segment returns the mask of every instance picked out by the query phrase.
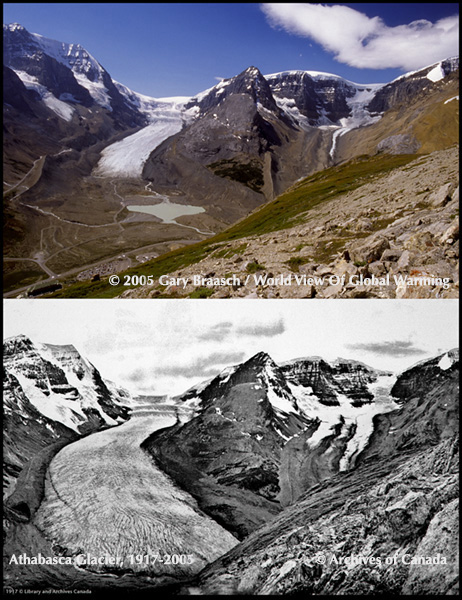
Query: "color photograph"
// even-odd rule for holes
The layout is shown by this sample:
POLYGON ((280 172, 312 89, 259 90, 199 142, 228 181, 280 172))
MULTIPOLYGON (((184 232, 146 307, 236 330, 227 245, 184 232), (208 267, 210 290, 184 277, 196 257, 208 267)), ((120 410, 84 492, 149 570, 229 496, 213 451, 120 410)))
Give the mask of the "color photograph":
POLYGON ((458 93, 458 3, 267 4, 136 4, 5 4, 4 13, 4 295, 9 298, 375 298, 458 298, 458 93), (188 277, 186 285, 176 283, 178 277, 188 277))

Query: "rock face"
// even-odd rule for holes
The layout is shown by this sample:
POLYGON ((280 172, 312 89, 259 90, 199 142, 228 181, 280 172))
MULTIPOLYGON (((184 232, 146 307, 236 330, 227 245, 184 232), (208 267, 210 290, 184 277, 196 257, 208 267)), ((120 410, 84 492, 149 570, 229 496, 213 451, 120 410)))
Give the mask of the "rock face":
POLYGON ((202 114, 206 114, 211 108, 216 108, 220 105, 222 101, 235 94, 240 94, 249 95, 255 104, 259 103, 263 107, 278 114, 282 117, 282 113, 278 108, 274 99, 271 87, 267 80, 256 67, 251 66, 237 76, 230 79, 226 79, 197 97, 184 107, 187 109, 198 105, 202 114))
POLYGON ((154 433, 143 445, 161 468, 197 499, 200 507, 241 539, 270 519, 286 505, 294 501, 308 488, 342 470, 347 470, 371 433, 372 416, 378 411, 389 410, 395 403, 387 401, 386 388, 394 380, 391 374, 373 370, 365 365, 341 359, 332 365, 321 359, 301 359, 279 366, 265 353, 259 353, 244 363, 228 369, 208 383, 190 390, 176 401, 195 407, 197 415, 187 423, 179 423, 172 428, 154 433), (381 390, 378 384, 384 380, 385 388, 381 390))
POLYGON ((372 457, 382 457, 394 453, 436 444, 445 439, 453 439, 458 433, 458 397, 459 351, 454 349, 431 360, 420 363, 400 375, 391 390, 391 394, 401 406, 401 410, 383 415, 377 415, 374 419, 374 432, 368 445, 360 457, 360 461, 366 460, 372 457))
POLYGON ((55 442, 75 439, 98 429, 114 426, 128 419, 130 414, 130 397, 126 391, 117 389, 112 383, 104 381, 96 368, 79 354, 73 346, 59 346, 47 344, 35 344, 24 335, 4 341, 4 469, 8 494, 14 489, 15 480, 26 463, 40 451, 55 442))
MULTIPOLYGON (((200 414, 186 424, 179 424, 168 430, 153 434, 143 445, 162 468, 197 499, 201 508, 237 536, 241 538, 276 514, 280 508, 277 496, 280 490, 278 476, 280 455, 286 438, 309 427, 316 428, 316 424, 297 412, 295 401, 277 367, 267 354, 261 353, 240 366, 226 378, 216 378, 198 394, 200 414)), ((191 393, 185 397, 190 400, 191 393)))
POLYGON ((246 71, 217 85, 204 95, 192 100, 185 108, 197 107, 200 111, 194 121, 173 137, 168 139, 152 152, 143 169, 143 177, 151 181, 155 188, 165 192, 179 193, 205 206, 210 214, 225 217, 230 221, 236 220, 237 213, 232 216, 231 211, 241 211, 243 206, 252 209, 282 192, 293 180, 314 167, 327 166, 327 161, 316 154, 318 145, 327 143, 328 135, 311 127, 309 132, 303 130, 278 107, 268 82, 255 67, 249 67, 246 71))
POLYGON ((21 179, 40 156, 62 153, 61 159, 66 159, 66 168, 71 167, 74 171, 71 183, 70 170, 67 174, 67 185, 58 178, 43 178, 50 188, 55 187, 55 191, 64 190, 68 195, 77 178, 89 175, 102 147, 114 137, 146 124, 146 115, 134 107, 119 91, 107 71, 80 45, 63 43, 28 32, 22 25, 12 24, 3 26, 4 78, 4 107, 5 179, 10 184, 21 179), (85 159, 67 154, 71 148, 87 153, 85 159), (22 86, 12 75, 12 71, 20 79, 22 86))
MULTIPOLYGON (((254 65, 192 98, 148 98, 114 81, 106 70, 80 45, 55 41, 27 31, 19 24, 4 25, 4 137, 5 235, 8 264, 5 281, 9 293, 21 293, 32 283, 39 283, 42 274, 67 277, 74 268, 87 272, 97 260, 112 262, 118 252, 141 256, 150 244, 149 255, 160 254, 220 232, 288 190, 302 178, 362 155, 424 153, 447 148, 457 141, 458 59, 449 59, 401 77, 387 85, 353 83, 335 75, 308 71, 288 71, 264 76, 254 65), (136 201, 147 203, 145 190, 156 204, 165 196, 181 204, 201 207, 204 211, 181 217, 181 222, 163 221, 147 213, 127 214, 123 207, 136 201), (29 270, 23 269, 22 260, 42 251, 42 230, 48 230, 46 255, 29 270), (100 245, 98 233, 81 225, 103 226, 106 244, 100 245), (62 226, 62 240, 51 234, 50 219, 54 227, 62 226), (75 239, 75 246, 67 247, 66 240, 75 239)), ((324 297, 333 297, 338 293, 334 285, 324 297)), ((314 288, 302 297, 319 295, 314 288)), ((341 223, 351 218, 342 214, 341 223)))
POLYGON ((445 77, 458 70, 459 66, 459 62, 458 58, 449 58, 436 65, 434 65, 400 77, 379 89, 371 101, 368 106, 369 110, 377 112, 383 112, 391 108, 395 105, 407 102, 423 92, 430 81, 437 81, 445 77))
POLYGON ((16 377, 5 369, 3 382, 4 390, 4 406, 3 410, 4 428, 4 447, 3 480, 4 494, 10 494, 14 487, 17 479, 26 463, 34 457, 36 453, 59 440, 66 440, 70 441, 78 438, 78 434, 68 427, 59 422, 46 417, 29 401, 16 377))
POLYGON ((370 85, 372 86, 354 84, 334 75, 307 71, 289 71, 265 76, 274 95, 280 98, 291 100, 293 104, 308 121, 310 125, 315 126, 339 123, 341 119, 351 116, 352 108, 349 102, 359 91, 371 92, 382 86, 370 85))
POLYGON ((198 578, 182 589, 181 593, 271 595, 299 594, 362 595, 381 593, 404 594, 456 595, 458 591, 458 561, 457 557, 458 461, 457 402, 458 353, 450 352, 412 368, 401 375, 394 386, 394 393, 399 394, 401 408, 374 418, 374 433, 354 469, 346 473, 339 473, 309 490, 271 522, 252 534, 231 551, 203 571, 198 578), (385 432, 383 419, 390 425, 385 432), (435 379, 437 368, 443 373, 435 379), (416 436, 419 427, 424 432, 416 436))
POLYGON ((371 401, 374 397, 367 385, 376 381, 379 374, 386 375, 386 373, 380 373, 364 364, 357 362, 339 359, 332 365, 317 357, 313 359, 301 359, 282 365, 282 370, 288 381, 294 384, 312 388, 314 394, 318 397, 320 402, 327 405, 340 405, 338 398, 341 393, 353 400, 353 404, 358 406, 371 401))
POLYGON ((110 111, 114 120, 125 127, 134 127, 145 123, 145 119, 128 104, 118 90, 106 70, 79 44, 67 44, 48 39, 38 35, 29 33, 25 28, 17 24, 3 26, 3 37, 4 65, 26 74, 40 86, 51 92, 57 101, 79 104, 88 107, 102 106, 110 111))

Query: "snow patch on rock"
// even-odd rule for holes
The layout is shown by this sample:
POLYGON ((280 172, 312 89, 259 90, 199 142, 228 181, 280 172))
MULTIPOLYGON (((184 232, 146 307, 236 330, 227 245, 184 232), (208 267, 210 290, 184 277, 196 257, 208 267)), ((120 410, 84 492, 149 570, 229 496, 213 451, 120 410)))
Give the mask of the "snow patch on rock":
POLYGON ((65 102, 57 98, 44 86, 39 83, 37 78, 28 74, 24 71, 18 70, 14 70, 26 88, 36 91, 40 96, 45 105, 61 118, 67 121, 71 121, 74 113, 74 108, 65 102))

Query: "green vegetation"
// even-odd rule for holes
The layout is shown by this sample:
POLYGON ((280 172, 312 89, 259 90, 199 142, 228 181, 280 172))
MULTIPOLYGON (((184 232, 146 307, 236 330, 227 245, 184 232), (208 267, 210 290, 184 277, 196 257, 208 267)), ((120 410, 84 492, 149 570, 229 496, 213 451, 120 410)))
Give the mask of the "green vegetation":
POLYGON ((351 191, 368 182, 377 176, 384 175, 393 169, 407 163, 416 158, 416 155, 378 155, 371 157, 360 157, 340 166, 332 167, 311 176, 293 186, 280 196, 257 211, 219 235, 231 239, 235 239, 253 235, 259 235, 292 227, 305 221, 308 212, 317 205, 330 200, 340 194, 351 191))
POLYGON ((17 271, 5 272, 3 282, 4 292, 16 289, 21 286, 32 285, 33 283, 37 283, 46 278, 46 274, 42 271, 38 269, 36 270, 32 268, 23 268, 17 271))
POLYGON ((301 265, 305 264, 311 260, 309 257, 306 257, 299 256, 295 257, 291 257, 286 263, 293 272, 298 272, 301 265))
POLYGON ((335 238, 327 242, 321 242, 315 247, 315 251, 312 258, 313 262, 326 263, 331 261, 331 259, 343 249, 347 240, 350 239, 355 239, 350 236, 349 238, 335 238))
POLYGON ((187 247, 178 249, 167 253, 151 261, 147 261, 120 274, 120 283, 116 286, 109 285, 107 277, 95 282, 81 282, 75 283, 51 295, 51 297, 111 298, 119 295, 133 286, 124 286, 124 275, 128 273, 131 277, 135 275, 152 275, 155 280, 161 275, 175 271, 179 269, 198 262, 207 256, 212 249, 207 240, 187 247))
MULTIPOLYGON (((125 273, 132 275, 151 275, 155 278, 196 263, 220 248, 218 244, 250 236, 260 235, 292 227, 306 221, 311 209, 334 198, 339 195, 353 190, 368 182, 410 162, 415 159, 417 155, 385 155, 363 156, 341 165, 330 168, 310 176, 290 188, 283 194, 260 209, 224 231, 204 241, 173 251, 129 269, 125 273)), ((121 284, 117 286, 110 286, 106 278, 96 282, 80 282, 69 285, 48 296, 53 297, 108 298, 118 296, 129 288, 123 285, 124 274, 120 273, 121 284)), ((344 246, 346 238, 333 240, 318 248, 313 260, 323 261, 325 257, 328 258, 344 246)), ((244 251, 244 244, 238 248, 244 251)))
POLYGON ((189 294, 189 298, 198 299, 202 298, 206 298, 214 294, 215 290, 213 288, 205 287, 199 287, 189 294))
POLYGON ((252 261, 247 265, 246 270, 247 272, 252 274, 265 269, 265 266, 258 263, 258 261, 252 261))
POLYGON ((221 249, 213 253, 213 258, 228 258, 236 254, 243 254, 249 244, 246 243, 239 246, 235 247, 228 245, 221 247, 221 249))

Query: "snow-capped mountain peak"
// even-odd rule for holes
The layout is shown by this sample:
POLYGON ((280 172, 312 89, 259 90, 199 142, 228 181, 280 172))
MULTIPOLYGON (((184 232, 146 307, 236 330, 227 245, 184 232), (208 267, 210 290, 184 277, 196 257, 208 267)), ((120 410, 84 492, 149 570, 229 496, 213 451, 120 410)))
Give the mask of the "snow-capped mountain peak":
POLYGON ((9 61, 15 56, 21 55, 23 57, 33 58, 38 52, 42 52, 52 58, 71 69, 77 75, 83 75, 91 81, 95 82, 102 78, 103 68, 94 57, 79 44, 62 42, 34 33, 29 32, 22 26, 18 24, 4 25, 4 36, 7 32, 7 40, 6 47, 9 61), (13 34, 14 39, 9 39, 8 33, 13 34))
POLYGON ((36 410, 50 420, 55 421, 79 433, 90 428, 113 426, 125 420, 129 415, 130 398, 123 392, 119 394, 112 385, 107 385, 97 369, 71 345, 60 346, 51 344, 35 343, 27 336, 22 335, 4 340, 4 367, 6 372, 15 378, 28 400, 36 410))

